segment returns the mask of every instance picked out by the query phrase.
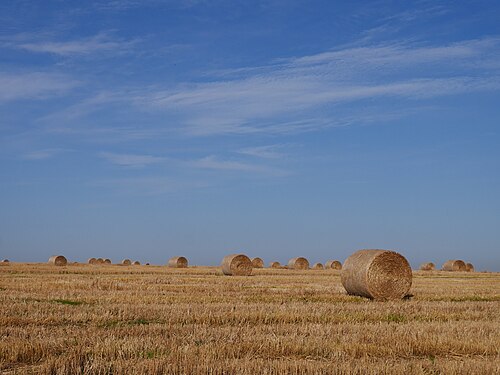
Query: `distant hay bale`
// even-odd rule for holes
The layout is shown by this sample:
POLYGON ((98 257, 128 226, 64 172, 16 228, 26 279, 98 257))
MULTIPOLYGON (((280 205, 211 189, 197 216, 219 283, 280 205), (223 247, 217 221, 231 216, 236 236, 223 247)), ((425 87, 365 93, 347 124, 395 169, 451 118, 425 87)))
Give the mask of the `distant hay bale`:
POLYGON ((318 270, 323 270, 324 268, 323 264, 321 263, 315 263, 312 268, 318 270))
POLYGON ((0 262, 3 263, 9 263, 11 262, 7 259, 4 259, 0 262))
POLYGON ((425 271, 431 271, 435 270, 435 264, 431 262, 427 262, 420 265, 420 270, 425 271))
POLYGON ((448 260, 443 264, 442 269, 444 271, 450 271, 454 272, 459 271, 466 271, 466 263, 461 260, 448 260))
POLYGON ((264 262, 261 258, 257 257, 256 257, 251 260, 253 268, 264 268, 264 262))
POLYGON ((109 258, 105 258, 107 259, 104 259, 104 264, 112 264, 112 262, 109 258))
POLYGON ((60 255, 55 255, 51 257, 50 257, 48 261, 49 264, 52 264, 56 266, 66 266, 68 262, 66 258, 64 256, 60 255))
POLYGON ((121 264, 126 266, 130 266, 131 265, 131 261, 129 259, 126 259, 122 260, 121 264))
POLYGON ((300 270, 304 270, 309 269, 309 263, 307 259, 303 257, 297 257, 289 260, 288 264, 288 268, 291 269, 300 270))
POLYGON ((88 264, 93 265, 97 264, 97 259, 92 257, 93 258, 89 258, 87 262, 88 264))
POLYGON ((169 259, 167 266, 173 268, 187 268, 188 266, 188 259, 182 256, 177 256, 169 259))
POLYGON ((348 294, 361 296, 379 300, 402 299, 408 292, 412 284, 412 271, 410 265, 404 256, 394 251, 374 249, 364 249, 356 252, 349 256, 344 263, 341 273, 341 281, 348 294))
POLYGON ((140 265, 142 264, 138 261, 134 261, 133 264, 134 265, 140 265))
POLYGON ((104 264, 104 259, 102 258, 97 258, 97 264, 104 264))
POLYGON ((222 270, 225 275, 242 276, 247 276, 251 275, 253 266, 251 260, 246 255, 242 254, 231 254, 224 257, 221 264, 222 270))
POLYGON ((325 269, 329 269, 340 270, 342 269, 342 265, 340 261, 336 260, 330 260, 325 263, 325 269))
POLYGON ((275 261, 273 263, 272 261, 269 265, 270 268, 281 268, 281 264, 279 262, 275 261))
POLYGON ((474 267, 472 263, 466 263, 466 271, 469 272, 473 272, 475 271, 474 267))

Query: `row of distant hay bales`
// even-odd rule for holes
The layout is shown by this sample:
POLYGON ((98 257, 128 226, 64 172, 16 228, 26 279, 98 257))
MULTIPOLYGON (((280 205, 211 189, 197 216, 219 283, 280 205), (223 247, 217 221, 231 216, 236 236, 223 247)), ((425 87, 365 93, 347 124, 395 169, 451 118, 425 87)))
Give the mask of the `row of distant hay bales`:
MULTIPOLYGON (((341 272, 341 281, 346 291, 350 294, 381 300, 400 299, 407 295, 412 283, 412 272, 409 262, 400 254, 393 251, 376 249, 367 249, 354 252, 345 262, 341 272)), ((221 264, 222 271, 225 275, 240 276, 250 276, 255 263, 245 254, 232 254, 225 257, 221 264)), ((290 258, 287 268, 300 270, 309 269, 309 263, 305 257, 290 258)), ((340 266, 333 261, 327 265, 331 268, 340 266)), ((272 262, 270 267, 277 268, 277 262, 272 262)), ((321 268, 317 263, 313 268, 321 268)))
MULTIPOLYGON (((274 261, 269 264, 269 268, 274 268, 278 269, 283 268, 287 269, 304 270, 311 268, 313 269, 326 269, 341 270, 342 266, 341 262, 337 260, 331 260, 327 261, 324 266, 322 263, 314 263, 312 267, 310 267, 309 261, 303 257, 297 257, 289 260, 288 264, 286 266, 282 266, 278 261, 274 261)), ((263 268, 263 264, 261 267, 253 267, 256 268, 263 268)), ((251 263, 254 263, 253 259, 251 263)))
MULTIPOLYGON (((441 269, 442 271, 461 272, 473 272, 475 271, 474 267, 472 263, 466 263, 461 260, 447 260, 443 265, 441 269)), ((436 270, 435 263, 429 262, 421 265, 419 270, 426 271, 432 271, 436 270)))
MULTIPOLYGON (((169 267, 176 268, 184 268, 188 267, 188 260, 184 257, 178 256, 170 259, 167 264, 169 267)), ((59 255, 54 255, 49 258, 48 263, 58 266, 67 266, 68 262, 65 256, 59 255)), ((91 265, 99 265, 112 264, 112 261, 110 259, 96 258, 89 258, 87 263, 91 265)), ((123 259, 120 264, 125 266, 138 265, 142 265, 138 260, 133 262, 129 259, 123 259)), ((4 260, 5 263, 9 262, 8 260, 4 260)), ((146 265, 150 265, 147 262, 146 265)))

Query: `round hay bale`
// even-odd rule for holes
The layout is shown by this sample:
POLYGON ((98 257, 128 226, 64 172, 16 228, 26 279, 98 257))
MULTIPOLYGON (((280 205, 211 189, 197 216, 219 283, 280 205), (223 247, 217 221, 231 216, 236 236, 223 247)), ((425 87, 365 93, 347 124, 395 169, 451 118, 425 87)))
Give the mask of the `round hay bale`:
POLYGON ((435 270, 435 264, 431 262, 427 262, 420 265, 420 270, 425 271, 431 271, 435 270))
POLYGON ((131 265, 131 261, 129 259, 126 259, 122 260, 121 264, 125 266, 129 266, 131 265))
POLYGON ((330 260, 325 263, 325 269, 329 269, 340 270, 342 269, 342 265, 340 261, 336 260, 330 260))
POLYGON ((251 260, 246 255, 242 254, 231 254, 223 258, 221 265, 224 275, 243 276, 247 276, 251 275, 253 266, 251 260))
POLYGON ((412 271, 410 265, 404 256, 394 251, 375 249, 364 249, 356 252, 349 256, 344 263, 341 273, 341 281, 348 294, 357 295, 374 299, 379 300, 402 299, 408 292, 412 284, 412 271))
POLYGON ((87 262, 88 264, 93 265, 97 264, 97 259, 92 257, 93 258, 89 258, 87 262))
POLYGON ((256 257, 251 260, 253 268, 264 268, 264 262, 261 258, 257 257, 256 257))
POLYGON ((304 270, 309 269, 309 263, 307 259, 303 257, 297 257, 289 260, 288 264, 288 268, 291 269, 300 270, 304 270))
POLYGON ((9 263, 11 262, 7 259, 4 259, 0 262, 3 263, 9 263))
POLYGON ((318 270, 323 270, 324 268, 323 264, 321 263, 315 263, 312 268, 318 270))
POLYGON ((270 268, 281 268, 281 264, 279 262, 275 261, 273 263, 272 261, 269 265, 270 268))
POLYGON ((51 257, 50 257, 48 261, 49 264, 52 264, 56 266, 66 266, 68 262, 66 258, 64 256, 60 255, 55 255, 51 257))
POLYGON ((101 265, 104 264, 104 259, 102 258, 97 258, 97 264, 101 265))
POLYGON ((461 260, 448 260, 443 264, 442 269, 444 271, 450 271, 454 272, 459 271, 466 271, 466 263, 461 260))
POLYGON ((169 259, 167 266, 173 268, 187 268, 188 266, 188 259, 182 256, 177 256, 169 259))
POLYGON ((134 261, 133 264, 134 265, 140 265, 142 264, 138 261, 134 261))
POLYGON ((474 267, 472 263, 466 263, 466 271, 469 272, 473 272, 475 271, 474 267))

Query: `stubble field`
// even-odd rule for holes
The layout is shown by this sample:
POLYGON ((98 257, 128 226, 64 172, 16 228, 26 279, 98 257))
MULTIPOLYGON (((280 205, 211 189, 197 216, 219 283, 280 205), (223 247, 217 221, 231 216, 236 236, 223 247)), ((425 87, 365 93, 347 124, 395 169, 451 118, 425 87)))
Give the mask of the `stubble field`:
POLYGON ((376 302, 346 294, 340 282, 340 272, 329 270, 298 271, 275 269, 256 269, 251 277, 223 276, 219 268, 201 267, 178 269, 155 266, 106 266, 72 265, 58 267, 42 264, 12 264, 0 267, 0 373, 7 374, 385 374, 500 374, 500 273, 414 272, 410 299, 392 302, 376 302))

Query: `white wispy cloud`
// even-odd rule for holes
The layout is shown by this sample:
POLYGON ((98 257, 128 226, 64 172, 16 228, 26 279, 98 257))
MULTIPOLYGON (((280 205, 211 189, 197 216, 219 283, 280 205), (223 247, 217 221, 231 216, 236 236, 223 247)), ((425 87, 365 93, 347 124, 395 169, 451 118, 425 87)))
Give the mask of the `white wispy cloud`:
POLYGON ((443 46, 426 46, 398 43, 342 49, 277 61, 267 66, 229 71, 227 75, 218 73, 216 81, 184 84, 175 89, 147 93, 135 99, 137 104, 177 114, 187 133, 202 135, 233 133, 242 134, 260 132, 290 132, 290 123, 303 124, 314 129, 314 120, 321 129, 325 123, 336 124, 342 109, 341 105, 356 101, 391 98, 419 100, 442 96, 500 89, 500 70, 494 62, 500 59, 500 38, 477 39, 443 46))
POLYGON ((16 35, 9 37, 3 37, 0 44, 4 47, 20 49, 32 52, 41 53, 48 53, 63 56, 71 56, 86 55, 98 53, 126 51, 136 44, 137 40, 128 41, 112 37, 109 33, 104 32, 90 37, 72 40, 48 40, 32 35, 16 35))
POLYGON ((110 163, 121 166, 128 167, 144 167, 148 165, 164 162, 166 159, 163 157, 148 155, 126 154, 113 153, 111 152, 102 152, 98 155, 110 163))
POLYGON ((42 99, 50 97, 62 95, 80 84, 77 80, 62 74, 37 72, 31 73, 16 73, 0 72, 0 102, 5 101, 9 101, 23 99, 42 99))
POLYGON ((42 160, 49 159, 57 155, 68 151, 67 149, 53 148, 49 148, 51 149, 45 149, 33 151, 27 153, 23 155, 22 156, 23 159, 30 160, 42 160))
POLYGON ((238 153, 255 157, 267 159, 280 159, 286 155, 280 151, 286 146, 282 144, 276 144, 274 145, 269 145, 253 147, 249 147, 238 150, 238 153))

